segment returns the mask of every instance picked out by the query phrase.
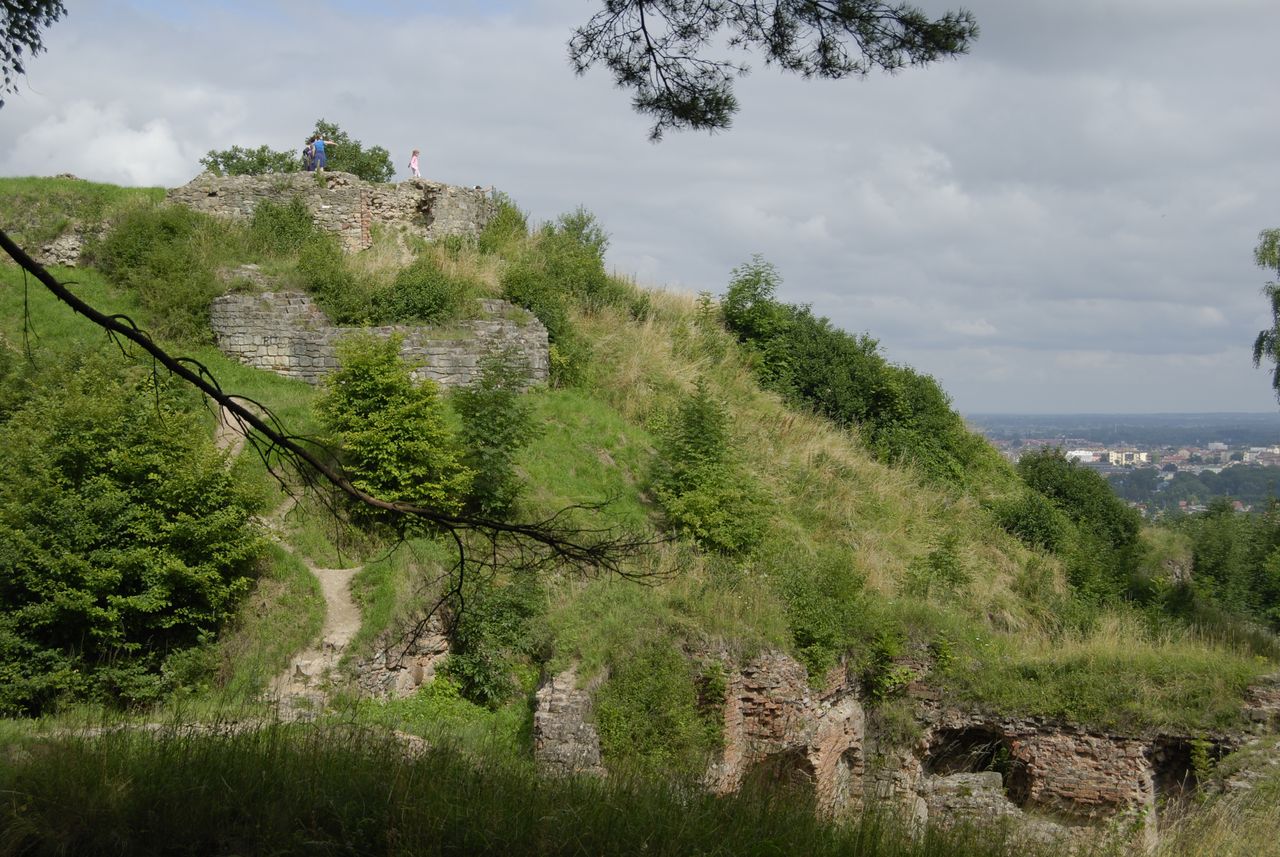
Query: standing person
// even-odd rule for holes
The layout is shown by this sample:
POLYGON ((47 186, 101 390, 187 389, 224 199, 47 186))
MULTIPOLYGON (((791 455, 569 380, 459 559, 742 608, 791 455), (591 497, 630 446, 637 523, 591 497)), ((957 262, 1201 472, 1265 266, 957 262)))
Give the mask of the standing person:
POLYGON ((409 165, 413 178, 421 178, 419 167, 419 155, 420 153, 418 149, 413 149, 409 165))
POLYGON ((314 137, 309 138, 303 150, 303 162, 305 171, 314 171, 315 167, 315 156, 313 144, 314 137))
POLYGON ((319 134, 313 136, 313 139, 311 144, 314 152, 314 167, 317 172, 323 172, 327 162, 326 145, 331 146, 336 145, 331 141, 324 140, 319 134))

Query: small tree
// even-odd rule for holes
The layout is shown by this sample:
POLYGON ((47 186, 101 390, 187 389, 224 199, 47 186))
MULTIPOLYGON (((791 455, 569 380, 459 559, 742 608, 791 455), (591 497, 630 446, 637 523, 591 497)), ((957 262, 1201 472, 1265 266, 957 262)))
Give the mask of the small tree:
POLYGON ((316 123, 313 133, 334 144, 331 148, 326 146, 327 170, 351 173, 366 181, 375 182, 387 182, 393 177, 395 170, 388 150, 380 146, 371 146, 366 150, 360 141, 352 138, 335 123, 328 122, 321 117, 316 123))
POLYGON ((10 396, 0 431, 7 478, 0 482, 0 715, 40 714, 64 701, 151 702, 190 676, 200 646, 214 636, 251 585, 262 543, 251 518, 257 504, 231 474, 191 406, 194 401, 176 383, 156 377, 109 354, 78 356, 68 366, 43 372, 24 386, 25 397, 10 396))
POLYGON ((264 144, 252 149, 235 146, 222 150, 211 150, 199 161, 206 169, 218 175, 234 176, 239 175, 255 175, 298 172, 302 166, 300 153, 273 150, 264 144))
POLYGON ((694 391, 680 402, 675 413, 661 430, 658 442, 658 455, 653 478, 655 493, 673 524, 690 532, 705 547, 727 553, 744 553, 754 548, 764 536, 764 502, 757 487, 737 463, 726 410, 710 394, 704 381, 700 379, 694 391))
POLYGON ((339 369, 330 376, 315 409, 338 445, 340 457, 352 482, 358 489, 388 501, 430 506, 448 515, 460 511, 473 475, 460 461, 461 449, 446 420, 444 406, 434 381, 413 379, 411 366, 399 355, 400 337, 381 338, 362 332, 338 344, 339 369))
POLYGON ((530 405, 521 392, 529 374, 527 366, 518 354, 508 349, 489 354, 483 361, 481 377, 477 384, 457 390, 452 397, 453 406, 463 420, 462 440, 465 451, 463 462, 475 473, 468 505, 472 510, 489 517, 502 517, 508 513, 523 487, 514 466, 515 454, 533 438, 535 430, 530 405))

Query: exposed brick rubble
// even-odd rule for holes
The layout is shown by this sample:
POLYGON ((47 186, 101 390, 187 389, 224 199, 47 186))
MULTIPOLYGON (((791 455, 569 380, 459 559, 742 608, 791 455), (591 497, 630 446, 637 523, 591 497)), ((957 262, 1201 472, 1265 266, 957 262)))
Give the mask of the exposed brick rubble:
POLYGON ((373 225, 396 227, 428 240, 454 235, 477 236, 497 210, 497 204, 487 189, 463 188, 415 178, 398 184, 368 183, 348 173, 299 173, 252 176, 217 176, 207 171, 184 186, 167 191, 166 200, 209 214, 239 220, 250 219, 259 204, 265 200, 282 203, 297 197, 304 202, 318 227, 336 234, 345 250, 353 253, 370 247, 373 225))
POLYGON ((334 326, 308 295, 300 292, 267 292, 259 294, 226 294, 214 300, 209 318, 220 351, 244 364, 315 384, 338 366, 336 344, 339 339, 358 330, 385 337, 397 332, 403 336, 401 355, 421 365, 414 374, 419 378, 429 378, 445 386, 464 386, 479 379, 481 359, 491 351, 509 348, 524 357, 531 384, 546 381, 550 367, 547 330, 534 316, 500 300, 480 301, 486 317, 452 324, 448 329, 404 325, 364 328, 334 326))
POLYGON ((547 679, 536 692, 533 728, 534 757, 540 768, 549 773, 560 775, 583 774, 602 775, 606 772, 602 764, 598 734, 591 720, 592 700, 590 687, 579 688, 576 668, 571 668, 547 679))

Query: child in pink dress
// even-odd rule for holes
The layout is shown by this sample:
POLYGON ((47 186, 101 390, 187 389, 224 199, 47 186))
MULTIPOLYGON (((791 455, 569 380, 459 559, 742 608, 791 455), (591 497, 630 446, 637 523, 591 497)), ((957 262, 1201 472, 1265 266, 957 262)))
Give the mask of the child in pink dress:
POLYGON ((419 149, 413 149, 409 167, 414 178, 420 178, 419 163, 419 149))

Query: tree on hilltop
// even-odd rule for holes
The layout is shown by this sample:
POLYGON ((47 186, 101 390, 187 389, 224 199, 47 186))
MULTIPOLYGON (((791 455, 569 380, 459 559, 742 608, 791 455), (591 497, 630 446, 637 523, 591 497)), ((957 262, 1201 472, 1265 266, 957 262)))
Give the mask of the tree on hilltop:
POLYGON ((380 146, 371 146, 366 150, 360 141, 352 138, 336 124, 322 118, 317 120, 313 133, 334 144, 331 148, 326 146, 327 170, 351 173, 366 181, 375 182, 388 182, 396 172, 388 150, 380 146))
MULTIPOLYGON (((394 168, 388 149, 375 145, 366 149, 360 141, 354 139, 337 125, 320 118, 316 123, 312 134, 334 144, 327 151, 328 161, 326 169, 351 173, 364 180, 374 182, 388 182, 394 174, 394 168)), ((210 150, 199 162, 217 175, 256 175, 297 172, 303 168, 301 146, 297 152, 273 150, 265 144, 252 149, 236 146, 223 150, 210 150)), ((312 138, 309 134, 305 144, 312 138)))

